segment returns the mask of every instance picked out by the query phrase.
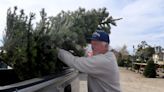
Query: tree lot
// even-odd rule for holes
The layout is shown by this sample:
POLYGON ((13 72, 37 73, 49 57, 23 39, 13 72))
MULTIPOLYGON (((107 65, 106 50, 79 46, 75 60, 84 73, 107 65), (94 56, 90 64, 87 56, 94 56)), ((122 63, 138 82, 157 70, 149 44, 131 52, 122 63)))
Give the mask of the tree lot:
POLYGON ((118 61, 118 65, 124 67, 131 67, 131 68, 139 71, 141 67, 142 68, 144 68, 140 66, 145 66, 143 71, 143 75, 146 77, 151 78, 155 78, 157 73, 156 72, 157 66, 154 62, 152 58, 153 54, 155 54, 155 52, 154 47, 152 47, 149 45, 148 45, 146 41, 141 41, 140 45, 139 43, 136 49, 133 46, 134 51, 135 49, 134 55, 131 56, 131 54, 130 56, 126 48, 126 45, 125 45, 120 49, 118 51, 116 55, 118 61))

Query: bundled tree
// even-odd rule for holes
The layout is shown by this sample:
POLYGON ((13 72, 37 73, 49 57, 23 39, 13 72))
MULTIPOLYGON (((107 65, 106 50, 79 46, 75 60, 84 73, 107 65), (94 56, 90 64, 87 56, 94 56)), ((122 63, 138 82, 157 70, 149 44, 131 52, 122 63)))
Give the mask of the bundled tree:
POLYGON ((156 66, 153 60, 151 58, 148 62, 146 67, 145 67, 143 75, 146 77, 151 78, 155 78, 156 76, 156 66))
POLYGON ((7 13, 7 25, 5 31, 6 33, 4 37, 4 43, 2 57, 3 61, 4 61, 9 65, 16 70, 16 72, 21 80, 29 79, 32 78, 46 75, 54 73, 61 70, 65 65, 61 62, 58 60, 57 55, 56 47, 62 48, 67 50, 73 53, 74 55, 79 56, 83 56, 84 52, 83 47, 85 47, 87 43, 87 40, 96 29, 103 29, 109 33, 110 33, 110 24, 115 25, 116 25, 115 21, 120 19, 113 19, 106 10, 106 8, 104 8, 96 10, 94 9, 90 11, 86 11, 85 9, 81 8, 79 8, 79 10, 72 12, 68 11, 67 13, 63 11, 56 16, 47 17, 47 15, 44 10, 44 9, 40 12, 41 18, 40 22, 36 23, 36 27, 33 26, 32 21, 35 17, 35 13, 30 13, 29 17, 25 15, 23 10, 20 11, 20 15, 16 13, 17 9, 17 7, 15 7, 13 13, 10 8, 7 13))
POLYGON ((118 50, 118 54, 116 56, 118 63, 119 66, 128 66, 128 65, 130 62, 130 56, 128 51, 127 50, 127 46, 125 44, 123 47, 118 50))

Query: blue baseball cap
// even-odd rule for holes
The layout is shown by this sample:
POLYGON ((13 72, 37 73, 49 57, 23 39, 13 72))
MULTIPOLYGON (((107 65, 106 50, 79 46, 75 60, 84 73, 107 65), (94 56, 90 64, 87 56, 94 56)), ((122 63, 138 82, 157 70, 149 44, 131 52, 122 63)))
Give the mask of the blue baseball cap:
POLYGON ((95 40, 107 42, 109 44, 110 43, 109 34, 101 30, 98 30, 92 34, 91 40, 95 40))

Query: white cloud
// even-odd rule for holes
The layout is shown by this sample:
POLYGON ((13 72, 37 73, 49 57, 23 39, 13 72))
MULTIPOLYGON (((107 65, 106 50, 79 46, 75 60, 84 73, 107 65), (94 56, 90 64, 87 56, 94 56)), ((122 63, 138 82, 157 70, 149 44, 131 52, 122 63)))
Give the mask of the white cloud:
POLYGON ((143 40, 148 41, 148 43, 162 45, 164 44, 161 38, 164 37, 163 33, 160 31, 164 30, 164 27, 158 28, 161 26, 163 26, 164 22, 164 11, 163 13, 164 5, 164 1, 162 0, 155 0, 157 1, 151 0, 134 0, 136 1, 130 2, 130 3, 125 5, 122 9, 116 9, 118 14, 122 17, 123 17, 123 20, 118 21, 118 27, 113 27, 113 31, 112 32, 111 37, 114 42, 113 43, 114 46, 121 46, 124 44, 128 45, 129 47, 129 49, 131 49, 133 45, 137 45, 139 43, 143 40))

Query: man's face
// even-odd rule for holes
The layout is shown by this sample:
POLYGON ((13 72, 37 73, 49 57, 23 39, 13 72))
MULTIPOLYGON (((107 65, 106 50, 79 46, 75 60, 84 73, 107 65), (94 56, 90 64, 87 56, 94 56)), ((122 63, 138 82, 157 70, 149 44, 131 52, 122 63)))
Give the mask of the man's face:
POLYGON ((93 40, 92 39, 91 43, 93 54, 93 55, 102 54, 104 53, 106 49, 105 45, 103 45, 101 41, 93 40))

